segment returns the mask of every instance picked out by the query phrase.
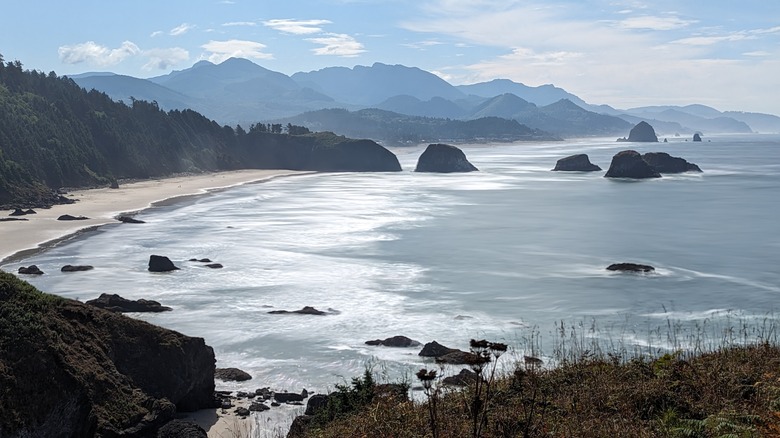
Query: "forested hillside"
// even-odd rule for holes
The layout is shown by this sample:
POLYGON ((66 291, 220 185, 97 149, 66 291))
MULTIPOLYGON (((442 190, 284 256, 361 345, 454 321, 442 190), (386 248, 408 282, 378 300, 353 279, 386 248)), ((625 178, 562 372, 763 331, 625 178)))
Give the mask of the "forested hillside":
POLYGON ((5 62, 0 54, 0 205, 36 205, 58 202, 53 188, 105 185, 115 179, 159 177, 182 172, 197 172, 246 168, 279 168, 321 170, 367 171, 401 170, 391 152, 370 141, 358 142, 330 134, 312 134, 300 127, 255 125, 247 131, 218 124, 191 110, 165 112, 154 102, 134 100, 126 104, 112 101, 106 94, 95 91, 86 92, 70 79, 25 69, 19 61, 5 62), (364 160, 343 160, 345 148, 361 149, 364 160))

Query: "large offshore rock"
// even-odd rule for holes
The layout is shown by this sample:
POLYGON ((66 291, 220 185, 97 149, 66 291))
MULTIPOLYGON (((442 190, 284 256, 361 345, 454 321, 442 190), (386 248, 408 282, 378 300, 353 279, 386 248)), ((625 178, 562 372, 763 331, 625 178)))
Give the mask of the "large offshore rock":
POLYGON ((658 142, 658 139, 653 127, 648 123, 644 121, 641 121, 631 129, 628 137, 627 141, 632 142, 658 142))
POLYGON ((657 178, 661 177, 660 173, 647 163, 638 152, 631 150, 625 150, 616 154, 613 158, 610 167, 604 176, 610 178, 630 178, 634 179, 657 178))
POLYGON ((672 156, 664 152, 650 152, 642 155, 642 159, 660 173, 669 173, 698 172, 702 172, 702 170, 695 164, 689 162, 682 158, 672 156))
POLYGON ((590 162, 587 154, 576 154, 558 160, 553 171, 574 171, 585 172, 598 171, 602 170, 599 166, 590 162))
POLYGON ((462 150, 454 146, 443 144, 430 144, 418 159, 417 165, 415 171, 420 172, 449 173, 478 171, 478 169, 469 162, 462 150))

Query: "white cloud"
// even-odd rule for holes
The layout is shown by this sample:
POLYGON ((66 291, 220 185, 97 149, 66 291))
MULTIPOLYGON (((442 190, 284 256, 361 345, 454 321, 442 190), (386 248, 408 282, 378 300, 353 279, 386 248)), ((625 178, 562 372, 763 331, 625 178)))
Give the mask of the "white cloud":
POLYGON ((420 42, 401 44, 403 46, 414 49, 421 50, 425 50, 426 48, 440 45, 444 44, 442 42, 431 40, 427 40, 425 41, 418 41, 420 42))
POLYGON ((754 39, 757 37, 741 33, 735 33, 730 35, 720 36, 701 36, 684 38, 673 41, 672 43, 693 46, 708 46, 723 42, 728 42, 739 41, 749 39, 754 39))
POLYGON ((764 51, 750 51, 752 52, 747 52, 743 53, 744 56, 757 57, 764 57, 771 56, 771 53, 764 51))
POLYGON ((169 33, 172 36, 177 36, 182 35, 186 33, 196 27, 197 26, 187 23, 182 23, 182 24, 170 30, 169 33))
POLYGON ((315 55, 328 55, 346 57, 355 57, 362 53, 366 52, 362 43, 358 42, 351 36, 344 34, 326 33, 323 37, 309 38, 306 40, 318 44, 323 46, 312 50, 315 55))
POLYGON ((155 31, 150 34, 150 38, 151 37, 153 38, 161 35, 165 32, 159 31, 155 31))
POLYGON ((258 42, 242 40, 238 40, 216 41, 212 40, 201 46, 209 54, 204 57, 214 63, 220 63, 232 57, 252 59, 261 59, 266 60, 273 59, 273 55, 263 51, 267 46, 258 42))
POLYGON ((135 44, 129 41, 124 41, 120 47, 113 49, 98 44, 93 41, 87 41, 87 42, 74 45, 66 45, 59 47, 58 52, 61 62, 68 64, 77 64, 83 62, 101 67, 115 65, 127 58, 141 53, 140 48, 135 44))
POLYGON ((272 20, 264 21, 263 24, 278 31, 291 34, 302 35, 307 35, 320 33, 324 30, 320 26, 327 24, 331 24, 332 22, 328 20, 320 20, 316 19, 308 20, 280 19, 274 19, 272 20))
POLYGON ((236 22, 230 22, 224 23, 221 25, 227 27, 244 26, 256 26, 257 24, 256 22, 248 21, 240 21, 236 22))
POLYGON ((617 22, 618 26, 625 29, 648 30, 666 31, 684 28, 696 23, 698 22, 694 20, 685 20, 675 16, 668 16, 664 17, 644 15, 644 16, 631 17, 617 22))
POLYGON ((180 63, 188 60, 190 56, 188 51, 182 48, 175 47, 173 48, 156 48, 143 51, 143 55, 149 58, 149 60, 143 67, 144 70, 152 70, 157 69, 162 70, 166 70, 180 63))

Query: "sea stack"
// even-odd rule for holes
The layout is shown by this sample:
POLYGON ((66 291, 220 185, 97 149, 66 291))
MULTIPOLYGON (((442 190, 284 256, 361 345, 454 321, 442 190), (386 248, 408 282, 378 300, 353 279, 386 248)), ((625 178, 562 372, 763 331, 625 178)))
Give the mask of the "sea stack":
POLYGON ((653 127, 645 121, 641 121, 631 129, 627 141, 632 142, 658 142, 658 139, 653 127))
POLYGON ((576 154, 558 160, 553 171, 574 171, 585 172, 598 171, 602 170, 599 166, 591 163, 587 154, 576 154))
POLYGON ((682 158, 672 156, 664 152, 651 152, 642 155, 642 159, 656 170, 662 174, 667 173, 699 172, 703 172, 697 165, 689 162, 682 158))
POLYGON ((700 142, 702 141, 701 136, 699 133, 695 133, 693 136, 693 142, 700 142))
POLYGON ((608 178, 627 178, 636 179, 657 178, 661 177, 660 173, 647 163, 638 152, 631 150, 625 150, 616 154, 613 158, 610 166, 607 172, 604 176, 608 178))
POLYGON ((470 163, 463 152, 458 148, 450 145, 442 144, 430 144, 419 158, 415 172, 428 172, 443 173, 466 172, 478 171, 478 169, 470 163))

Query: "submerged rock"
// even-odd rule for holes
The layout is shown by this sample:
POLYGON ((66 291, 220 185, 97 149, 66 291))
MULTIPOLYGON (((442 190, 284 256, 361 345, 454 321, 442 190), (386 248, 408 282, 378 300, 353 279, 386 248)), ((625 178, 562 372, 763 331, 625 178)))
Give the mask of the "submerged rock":
POLYGON ((21 267, 17 270, 19 274, 34 275, 42 275, 45 273, 36 266, 38 265, 31 265, 27 267, 21 267))
POLYGON ((365 342, 366 345, 378 346, 397 347, 403 348, 408 347, 416 347, 421 345, 421 343, 417 341, 404 336, 392 336, 394 337, 387 338, 383 340, 378 339, 370 341, 365 342))
POLYGON ((469 162, 462 150, 454 146, 443 144, 430 144, 419 158, 416 167, 415 172, 428 172, 443 173, 466 172, 478 171, 478 169, 469 162))
POLYGON ((137 224, 144 224, 145 222, 146 221, 136 219, 130 216, 124 215, 122 215, 115 218, 122 223, 137 224))
POLYGON ((61 268, 61 272, 71 272, 86 271, 94 269, 94 267, 90 265, 65 265, 61 268))
POLYGON ((585 172, 598 171, 602 170, 599 166, 591 163, 587 154, 576 154, 558 160, 553 171, 576 171, 585 172))
POLYGON ((636 179, 657 178, 661 177, 660 173, 647 163, 638 152, 631 150, 624 150, 613 156, 612 161, 608 170, 604 176, 608 178, 629 178, 636 179))
POLYGON ((293 311, 281 310, 276 310, 268 312, 270 314, 295 314, 316 315, 327 315, 329 312, 320 311, 313 307, 309 306, 306 306, 301 309, 293 311))
POLYGON ((649 265, 638 264, 632 263, 616 263, 608 266, 606 269, 610 271, 636 272, 651 272, 655 270, 655 268, 649 265))
POLYGON ((672 156, 664 152, 651 152, 642 155, 642 159, 660 173, 672 173, 695 172, 702 172, 702 170, 695 164, 689 162, 682 158, 672 156))
POLYGON ((105 309, 111 311, 125 313, 129 312, 150 313, 155 313, 167 311, 171 311, 172 308, 162 305, 157 301, 141 299, 137 300, 129 300, 122 297, 117 294, 111 294, 103 293, 97 298, 92 300, 86 301, 86 304, 105 309))

